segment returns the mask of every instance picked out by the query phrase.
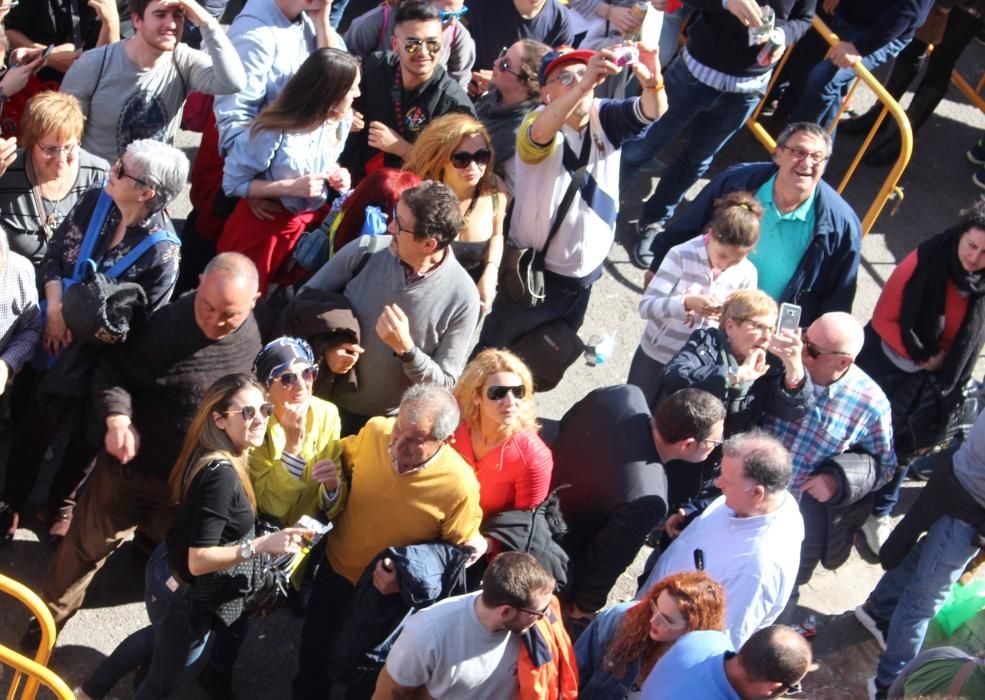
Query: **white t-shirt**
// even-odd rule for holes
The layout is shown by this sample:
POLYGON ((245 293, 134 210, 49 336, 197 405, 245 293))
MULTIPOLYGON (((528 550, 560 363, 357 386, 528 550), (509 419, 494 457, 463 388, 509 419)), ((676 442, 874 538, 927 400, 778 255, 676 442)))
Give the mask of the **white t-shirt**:
POLYGON ((476 600, 481 591, 448 599, 418 613, 409 619, 387 657, 386 670, 397 684, 407 687, 425 686, 431 697, 446 700, 513 700, 518 692, 517 661, 521 642, 519 636, 509 631, 490 632, 480 622, 475 610, 476 600))

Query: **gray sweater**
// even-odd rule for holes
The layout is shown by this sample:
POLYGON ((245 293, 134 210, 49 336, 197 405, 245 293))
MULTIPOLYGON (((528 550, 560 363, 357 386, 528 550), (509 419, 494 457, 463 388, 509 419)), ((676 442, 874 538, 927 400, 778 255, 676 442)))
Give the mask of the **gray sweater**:
POLYGON ((305 286, 328 292, 343 293, 350 303, 360 324, 364 351, 356 366, 359 389, 354 393, 341 393, 332 399, 348 412, 364 416, 391 414, 398 408, 401 394, 414 383, 433 383, 450 387, 456 382, 468 358, 480 313, 479 297, 475 284, 458 262, 449 247, 447 257, 435 270, 422 279, 407 284, 403 264, 389 249, 390 236, 365 237, 345 245, 305 286), (403 363, 376 333, 375 326, 385 304, 397 304, 407 315, 416 351, 412 361, 403 363), (367 253, 369 258, 356 277, 352 279, 352 272, 367 253))

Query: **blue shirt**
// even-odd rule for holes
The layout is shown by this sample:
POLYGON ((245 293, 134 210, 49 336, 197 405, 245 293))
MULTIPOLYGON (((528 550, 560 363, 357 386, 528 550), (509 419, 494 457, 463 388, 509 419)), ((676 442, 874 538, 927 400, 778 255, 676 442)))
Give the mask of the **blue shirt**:
POLYGON ((756 191, 756 198, 765 210, 761 221, 759 242, 748 258, 757 268, 759 288, 777 301, 781 300, 786 288, 797 269, 814 234, 815 222, 815 194, 788 214, 781 214, 775 205, 773 194, 775 174, 756 191))
POLYGON ((691 698, 706 700, 742 700, 726 678, 724 665, 727 652, 733 651, 729 638, 719 631, 696 631, 686 634, 676 641, 655 665, 643 685, 641 696, 642 700, 665 700, 691 698))

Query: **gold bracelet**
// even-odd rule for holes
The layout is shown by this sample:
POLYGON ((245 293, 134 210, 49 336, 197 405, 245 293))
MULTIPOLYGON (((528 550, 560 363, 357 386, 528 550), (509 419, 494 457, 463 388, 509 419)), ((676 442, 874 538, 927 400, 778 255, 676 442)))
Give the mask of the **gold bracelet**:
POLYGON ((658 92, 665 89, 665 85, 663 81, 661 81, 651 86, 645 86, 642 88, 646 91, 658 92))

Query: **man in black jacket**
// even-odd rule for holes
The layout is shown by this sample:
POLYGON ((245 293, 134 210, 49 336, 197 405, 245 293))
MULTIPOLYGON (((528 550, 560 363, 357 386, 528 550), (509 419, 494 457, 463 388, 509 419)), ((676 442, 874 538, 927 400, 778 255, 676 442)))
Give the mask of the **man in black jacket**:
POLYGON ((162 540, 174 517, 174 500, 167 481, 189 426, 207 389, 220 377, 234 372, 248 372, 262 345, 252 309, 259 295, 257 273, 252 261, 238 253, 223 253, 211 261, 200 278, 198 289, 156 312, 124 345, 102 355, 94 374, 91 393, 95 412, 106 427, 104 445, 66 536, 55 554, 42 587, 42 595, 59 627, 81 607, 88 584, 106 559, 138 526, 154 541, 162 540))
POLYGON ((715 447, 721 444, 725 412, 722 402, 703 390, 687 389, 672 395, 660 405, 652 418, 644 395, 636 386, 621 385, 595 390, 572 407, 562 419, 558 436, 553 446, 555 463, 551 488, 570 483, 570 487, 560 490, 561 507, 569 528, 562 544, 571 558, 566 614, 569 632, 575 637, 605 604, 608 593, 620 574, 631 564, 649 532, 662 520, 668 509, 668 484, 662 463, 672 460, 702 462, 715 447))

